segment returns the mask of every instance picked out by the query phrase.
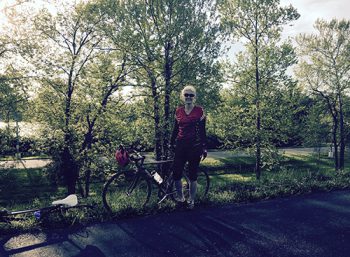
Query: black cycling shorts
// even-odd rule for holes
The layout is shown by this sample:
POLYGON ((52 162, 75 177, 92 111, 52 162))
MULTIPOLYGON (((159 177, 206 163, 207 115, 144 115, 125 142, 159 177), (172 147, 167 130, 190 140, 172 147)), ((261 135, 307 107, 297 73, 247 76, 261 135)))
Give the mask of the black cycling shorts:
POLYGON ((198 168, 203 150, 201 146, 197 144, 197 145, 191 142, 185 141, 179 141, 176 143, 175 152, 173 170, 173 176, 174 180, 180 180, 182 177, 185 164, 188 162, 188 175, 190 180, 192 181, 196 181, 197 179, 198 168))

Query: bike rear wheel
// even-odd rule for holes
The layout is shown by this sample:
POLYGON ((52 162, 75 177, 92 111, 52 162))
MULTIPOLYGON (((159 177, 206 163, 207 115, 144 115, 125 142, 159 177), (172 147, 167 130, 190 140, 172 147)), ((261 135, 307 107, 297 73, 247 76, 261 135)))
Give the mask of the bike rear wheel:
POLYGON ((148 202, 150 198, 151 192, 151 185, 150 181, 146 177, 141 174, 139 174, 135 171, 129 170, 131 171, 123 171, 116 174, 111 177, 106 183, 104 187, 102 197, 104 206, 108 212, 112 213, 116 213, 124 209, 144 207, 148 202))

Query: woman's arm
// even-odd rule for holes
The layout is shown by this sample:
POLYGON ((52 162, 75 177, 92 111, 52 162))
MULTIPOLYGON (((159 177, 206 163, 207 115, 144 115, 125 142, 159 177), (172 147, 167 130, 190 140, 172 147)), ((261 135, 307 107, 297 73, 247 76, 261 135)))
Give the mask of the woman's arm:
POLYGON ((199 134, 201 142, 203 149, 207 149, 207 145, 206 128, 206 117, 204 116, 199 122, 199 134))
POLYGON ((175 141, 177 137, 179 128, 178 121, 175 119, 174 125, 172 133, 170 142, 173 147, 175 145, 175 141))

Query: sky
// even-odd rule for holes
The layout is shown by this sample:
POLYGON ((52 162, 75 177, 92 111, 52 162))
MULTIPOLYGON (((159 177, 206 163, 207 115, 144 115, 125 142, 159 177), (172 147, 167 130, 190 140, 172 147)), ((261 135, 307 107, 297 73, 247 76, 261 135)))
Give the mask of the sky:
MULTIPOLYGON (((333 18, 350 20, 350 0, 280 0, 280 6, 288 6, 291 4, 297 10, 300 15, 299 19, 285 26, 282 35, 282 39, 292 38, 292 42, 294 42, 293 38, 301 33, 314 33, 317 31, 312 27, 317 19, 320 18, 327 20, 331 20, 333 18)), ((235 58, 235 54, 240 51, 244 50, 243 44, 239 43, 236 43, 231 46, 229 51, 225 54, 224 58, 231 62, 233 62, 235 58)))
MULTIPOLYGON (((315 32, 313 26, 318 17, 327 20, 334 18, 340 19, 344 18, 350 20, 350 0, 280 0, 282 6, 286 6, 292 4, 293 7, 295 7, 301 16, 298 20, 291 23, 292 26, 286 25, 282 34, 282 38, 285 39, 289 37, 294 37, 301 33, 311 33, 315 32)), ((0 33, 2 25, 6 24, 6 19, 3 11, 4 7, 14 3, 16 0, 0 0, 0 33)), ((239 43, 231 46, 230 52, 227 52, 226 56, 229 60, 233 60, 235 55, 238 51, 243 50, 243 46, 239 43)), ((48 2, 51 0, 34 0, 34 2, 48 2)))
MULTIPOLYGON (((291 4, 297 9, 301 16, 295 23, 294 21, 294 26, 287 26, 284 32, 284 36, 294 36, 300 33, 308 33, 313 32, 313 25, 317 18, 323 18, 328 20, 332 18, 343 18, 350 19, 350 0, 281 0, 281 5, 284 6, 291 4)), ((6 21, 5 16, 3 12, 4 7, 15 2, 14 0, 0 0, 0 23, 4 24, 6 21)))
POLYGON ((283 34, 285 37, 292 36, 294 37, 300 33, 311 33, 315 32, 313 26, 318 17, 327 20, 334 18, 340 19, 344 18, 350 20, 350 0, 281 0, 281 5, 286 6, 292 4, 293 7, 295 7, 301 16, 297 21, 293 22, 293 26, 286 26, 283 34))

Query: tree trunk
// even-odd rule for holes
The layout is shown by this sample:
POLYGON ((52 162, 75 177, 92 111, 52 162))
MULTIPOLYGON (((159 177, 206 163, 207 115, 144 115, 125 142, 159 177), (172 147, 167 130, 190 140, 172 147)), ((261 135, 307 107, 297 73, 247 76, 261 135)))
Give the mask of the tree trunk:
MULTIPOLYGON (((65 116, 64 139, 64 148, 61 154, 61 167, 64 178, 67 186, 68 194, 75 194, 75 187, 79 174, 79 168, 74 158, 74 157, 69 148, 70 145, 73 144, 72 139, 72 133, 70 130, 71 106, 71 102, 73 91, 74 85, 72 81, 73 68, 71 69, 68 80, 68 86, 66 98, 65 109, 65 116)), ((74 68, 74 60, 72 65, 74 68)))
MULTIPOLYGON (((261 124, 260 103, 260 85, 259 70, 258 63, 259 65, 258 48, 258 42, 257 33, 255 36, 255 71, 256 91, 256 104, 255 102, 256 108, 256 134, 255 138, 256 142, 256 163, 255 167, 256 173, 256 178, 259 180, 261 176, 261 135, 260 137, 261 129, 261 124)), ((256 33, 257 31, 257 26, 255 29, 256 33)))
POLYGON ((337 171, 339 169, 338 154, 337 134, 338 126, 338 120, 336 115, 334 115, 333 118, 333 122, 332 137, 334 149, 334 160, 335 170, 337 171))
MULTIPOLYGON (((105 111, 109 98, 118 87, 118 81, 121 79, 122 75, 121 75, 125 68, 125 58, 124 61, 122 65, 122 70, 120 74, 116 80, 109 88, 106 92, 101 102, 101 108, 99 109, 97 114, 91 120, 89 114, 88 114, 86 118, 88 125, 88 129, 84 136, 84 140, 82 144, 81 148, 79 152, 80 154, 84 152, 86 149, 86 151, 90 151, 95 140, 94 137, 94 129, 97 118, 101 115, 101 113, 105 111)), ((89 196, 89 192, 91 176, 91 171, 90 167, 91 163, 91 158, 90 160, 88 156, 83 160, 88 162, 87 167, 88 167, 86 171, 85 172, 85 192, 82 196, 88 197, 89 196)))
MULTIPOLYGON (((86 168, 84 176, 85 180, 85 192, 84 197, 88 197, 89 195, 90 184, 91 172, 90 165, 91 167, 91 158, 90 160, 88 156, 87 158, 87 152, 84 159, 85 162, 87 162, 86 164, 87 170, 86 168)), ((84 141, 86 144, 86 151, 90 151, 92 147, 93 139, 93 135, 92 133, 94 121, 92 125, 91 123, 89 129, 85 136, 85 140, 84 141)), ((84 147, 83 150, 85 150, 84 147)))
POLYGON ((160 122, 159 103, 159 96, 157 92, 156 83, 155 77, 151 76, 151 83, 153 102, 154 117, 154 121, 155 127, 154 125, 155 133, 155 148, 156 160, 161 160, 162 152, 162 134, 160 128, 160 122))
POLYGON ((87 132, 85 133, 84 140, 82 144, 81 150, 79 152, 80 154, 84 154, 84 158, 83 160, 84 162, 85 160, 87 169, 85 171, 84 177, 85 187, 84 194, 81 196, 86 197, 90 196, 89 195, 90 181, 91 173, 90 164, 91 166, 91 161, 88 156, 87 158, 86 152, 84 153, 83 152, 85 151, 90 151, 92 147, 93 141, 93 130, 96 119, 96 118, 91 122, 89 122, 89 118, 87 118, 89 127, 87 132))
POLYGON ((79 167, 74 157, 69 148, 69 146, 72 142, 71 138, 72 136, 69 130, 65 132, 64 147, 64 148, 61 154, 61 167, 62 173, 64 177, 67 188, 68 194, 74 194, 75 192, 75 187, 79 174, 79 167))
POLYGON ((338 112, 337 110, 335 101, 331 101, 331 98, 320 91, 316 90, 326 101, 328 106, 328 110, 330 113, 332 117, 332 140, 334 148, 334 162, 335 170, 336 172, 339 168, 338 149, 337 137, 338 125, 338 112))
POLYGON ((90 162, 89 165, 86 171, 85 172, 85 193, 84 197, 88 197, 89 195, 90 184, 91 176, 90 162))
POLYGON ((68 194, 75 194, 76 190, 75 189, 76 182, 78 178, 79 170, 78 166, 75 160, 68 147, 69 146, 65 146, 63 151, 61 155, 61 170, 62 170, 67 188, 68 194))
POLYGON ((170 136, 170 130, 169 132, 170 124, 170 102, 171 86, 172 66, 172 62, 170 54, 171 47, 171 43, 169 42, 168 42, 165 47, 165 59, 164 72, 165 86, 164 107, 164 118, 163 139, 163 155, 164 159, 167 159, 168 155, 168 148, 170 136))
POLYGON ((343 170, 344 169, 345 155, 345 139, 344 122, 343 107, 342 102, 342 98, 340 94, 339 95, 339 139, 340 143, 339 156, 339 169, 343 170))

